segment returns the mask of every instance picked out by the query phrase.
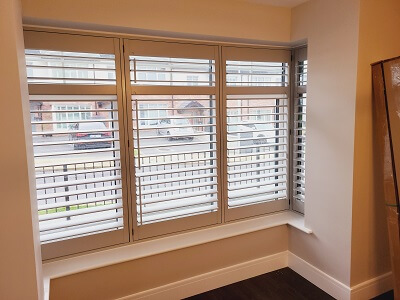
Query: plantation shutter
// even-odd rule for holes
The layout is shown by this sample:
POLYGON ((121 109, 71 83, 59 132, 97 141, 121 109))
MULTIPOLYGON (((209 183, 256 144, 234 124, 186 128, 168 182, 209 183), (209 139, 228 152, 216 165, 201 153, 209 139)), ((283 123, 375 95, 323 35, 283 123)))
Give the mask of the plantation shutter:
POLYGON ((40 238, 43 258, 47 259, 125 242, 129 240, 127 216, 126 176, 124 164, 124 138, 121 106, 121 94, 116 84, 120 84, 119 53, 119 43, 117 39, 77 36, 65 34, 46 33, 25 31, 25 36, 27 72, 30 97, 30 108, 35 166, 40 238))
POLYGON ((301 48, 294 51, 295 55, 294 93, 293 136, 293 198, 293 209, 300 212, 304 213, 305 189, 305 173, 306 169, 305 162, 306 140, 306 112, 307 90, 307 71, 308 67, 307 54, 307 48, 301 48))
POLYGON ((126 79, 127 77, 129 131, 131 144, 130 152, 131 158, 131 167, 134 172, 132 187, 132 194, 136 196, 133 217, 135 238, 140 239, 218 223, 220 219, 219 175, 218 160, 219 143, 218 138, 219 133, 218 116, 219 107, 218 88, 218 48, 214 46, 125 40, 125 49, 126 79))
POLYGON ((225 220, 228 221, 263 214, 288 208, 287 184, 288 144, 288 119, 289 73, 290 51, 232 47, 223 47, 224 85, 224 125, 226 129, 224 137, 226 150, 225 167, 226 188, 225 193, 226 202, 225 211, 225 220))

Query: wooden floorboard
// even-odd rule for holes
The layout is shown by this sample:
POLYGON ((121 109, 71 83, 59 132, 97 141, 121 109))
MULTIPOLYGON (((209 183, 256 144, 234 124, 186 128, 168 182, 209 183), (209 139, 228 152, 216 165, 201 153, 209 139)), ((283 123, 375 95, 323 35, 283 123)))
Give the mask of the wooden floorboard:
POLYGON ((289 268, 286 268, 265 274, 242 281, 207 292, 188 298, 186 300, 270 300, 328 300, 335 299, 311 283, 289 268))
POLYGON ((391 291, 390 291, 379 296, 372 299, 373 300, 394 300, 394 294, 392 289, 391 291))
MULTIPOLYGON (((187 298, 185 300, 328 300, 335 299, 289 268, 284 268, 279 270, 265 274, 242 281, 226 286, 187 298)), ((371 300, 395 300, 392 290, 371 300)))

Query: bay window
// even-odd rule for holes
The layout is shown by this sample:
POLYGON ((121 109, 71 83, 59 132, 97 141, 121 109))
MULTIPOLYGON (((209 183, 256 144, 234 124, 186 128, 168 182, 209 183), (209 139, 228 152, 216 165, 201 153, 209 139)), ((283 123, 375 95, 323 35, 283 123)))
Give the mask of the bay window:
POLYGON ((26 56, 30 100, 40 235, 44 260, 91 250, 219 224, 293 208, 301 212, 304 201, 304 167, 305 105, 306 59, 296 63, 296 94, 291 102, 291 50, 241 47, 198 43, 79 35, 75 34, 31 31, 25 32, 26 56), (294 136, 291 142, 292 121, 294 136))

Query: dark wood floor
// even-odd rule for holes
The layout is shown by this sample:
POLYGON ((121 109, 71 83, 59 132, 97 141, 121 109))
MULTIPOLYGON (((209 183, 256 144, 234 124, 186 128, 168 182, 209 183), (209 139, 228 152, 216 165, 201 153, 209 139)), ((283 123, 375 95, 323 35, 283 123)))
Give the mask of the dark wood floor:
POLYGON ((394 296, 393 291, 394 290, 390 291, 379 296, 372 299, 373 300, 394 300, 394 296))
POLYGON ((279 270, 258 276, 204 293, 186 299, 189 300, 258 300, 293 300, 328 300, 335 299, 305 279, 289 268, 285 268, 279 270))
MULTIPOLYGON (((229 285, 188 298, 185 300, 271 300, 328 300, 335 299, 289 268, 286 268, 265 274, 229 285)), ((372 300, 393 300, 393 292, 391 291, 372 300)))

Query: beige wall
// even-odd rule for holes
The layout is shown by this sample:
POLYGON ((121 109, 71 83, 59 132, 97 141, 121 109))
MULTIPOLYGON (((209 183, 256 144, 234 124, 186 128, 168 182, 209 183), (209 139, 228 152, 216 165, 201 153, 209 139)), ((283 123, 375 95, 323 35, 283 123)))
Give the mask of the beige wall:
POLYGON ((25 24, 61 26, 84 29, 111 30, 153 34, 170 35, 211 36, 227 38, 236 38, 265 41, 290 42, 290 22, 291 12, 289 8, 282 8, 238 0, 170 0, 166 1, 154 0, 121 0, 117 1, 101 0, 71 0, 67 1, 61 0, 43 0, 39 1, 27 0, 22 0, 24 21, 25 24))
POLYGON ((356 284, 390 271, 390 265, 384 199, 382 199, 382 179, 373 174, 379 174, 374 168, 373 160, 374 156, 372 129, 372 116, 371 63, 400 55, 400 41, 399 37, 400 21, 400 1, 394 0, 377 1, 373 0, 362 0, 360 10, 360 25, 358 71, 356 110, 355 143, 353 207, 351 281, 352 285, 356 284))
MULTIPOLYGON (((292 9, 273 7, 236 0, 205 1, 173 0, 169 1, 131 0, 112 1, 104 0, 78 1, 43 0, 39 1, 22 0, 24 19, 26 23, 88 29, 110 30, 178 36, 206 37, 279 42, 283 43, 308 39, 309 47, 309 63, 307 153, 307 188, 306 223, 313 231, 314 235, 307 235, 295 229, 281 227, 122 264, 69 276, 53 282, 54 295, 59 295, 60 291, 75 292, 70 287, 85 279, 86 292, 88 297, 100 287, 107 287, 113 282, 110 292, 124 294, 138 291, 232 264, 289 249, 298 256, 347 285, 353 285, 388 271, 389 267, 385 226, 383 208, 377 205, 379 185, 373 176, 371 122, 370 62, 396 55, 400 42, 391 40, 390 35, 383 33, 399 29, 399 4, 397 0, 338 0, 334 1, 314 0, 292 9), (117 278, 135 278, 135 271, 148 269, 157 264, 163 264, 163 273, 147 272, 144 281, 111 281, 117 278), (252 247, 244 248, 242 240, 249 240, 252 247), (234 250, 226 257, 220 253, 225 249, 234 250), (186 263, 176 264, 178 259, 184 258, 186 263), (104 281, 104 285, 97 283, 99 279, 104 281)), ((10 194, 16 200, 19 196, 26 201, 28 192, 25 139, 22 126, 22 114, 20 102, 14 100, 16 129, 10 137, 19 151, 1 151, 10 158, 8 162, 21 173, 16 173, 20 186, 10 186, 14 191, 18 190, 22 195, 10 194)), ((32 232, 30 211, 25 211, 25 215, 17 214, 26 224, 18 230, 32 232)), ((27 249, 28 275, 34 259, 33 249, 27 249)), ((11 34, 14 39, 20 35, 19 29, 14 32, 0 29, 1 35, 11 34)), ((21 99, 15 95, 7 95, 7 99, 21 99)), ((9 83, 11 78, 7 72, 7 78, 0 81, 9 83)), ((16 62, 15 58, 5 62, 11 64, 16 62)), ((19 78, 11 81, 16 84, 20 83, 19 78)))
POLYGON ((334 1, 312 0, 292 10, 292 40, 308 39, 309 74, 307 92, 307 150, 306 155, 307 167, 305 217, 307 226, 313 230, 313 235, 307 235, 295 230, 289 231, 289 250, 346 285, 350 285, 350 267, 351 251, 352 197, 354 128, 358 49, 358 22, 359 0, 340 0, 334 1))
POLYGON ((107 299, 112 299, 139 292, 226 267, 288 250, 287 225, 277 227, 234 237, 192 247, 169 252, 140 259, 63 277, 52 281, 50 299, 70 299, 79 300, 94 299, 98 300, 107 299))
POLYGON ((28 95, 27 89, 20 5, 19 1, 13 0, 1 0, 0 5, 0 40, 2 41, 0 49, 0 98, 3 105, 0 111, 1 144, 0 151, 0 280, 0 299, 41 299, 43 287, 41 276, 41 264, 40 247, 38 241, 37 216, 37 210, 33 204, 36 198, 34 188, 31 184, 34 178, 32 165, 33 157, 31 142, 28 95))

